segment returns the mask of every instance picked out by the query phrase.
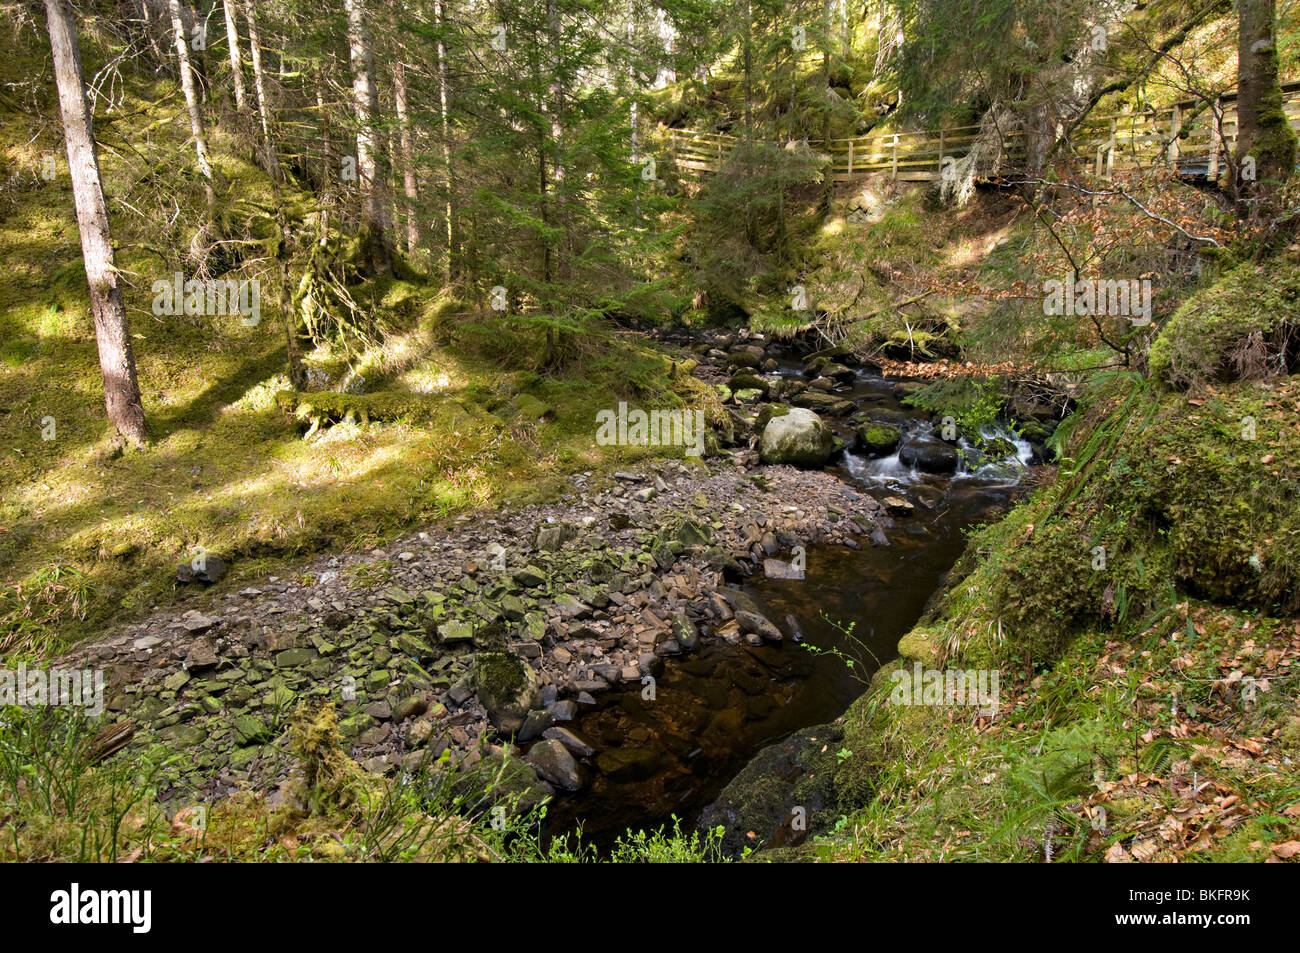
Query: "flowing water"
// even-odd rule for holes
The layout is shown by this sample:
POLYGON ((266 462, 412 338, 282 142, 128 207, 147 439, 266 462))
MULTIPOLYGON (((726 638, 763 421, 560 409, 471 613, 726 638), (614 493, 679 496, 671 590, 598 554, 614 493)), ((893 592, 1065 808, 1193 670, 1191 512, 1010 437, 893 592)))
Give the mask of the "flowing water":
MULTIPOLYGON (((709 643, 690 656, 667 659, 656 680, 654 700, 646 700, 639 684, 612 689, 566 725, 598 753, 582 765, 588 782, 578 794, 553 801, 546 827, 550 835, 582 829, 585 841, 603 848, 627 828, 654 828, 679 817, 684 830, 693 827, 703 809, 761 748, 801 728, 833 720, 847 708, 879 666, 895 657, 897 640, 912 627, 964 548, 966 528, 1001 514, 1015 496, 1031 450, 1013 434, 988 432, 1016 442, 1016 459, 996 462, 965 452, 957 475, 922 474, 900 463, 897 455, 874 460, 848 451, 830 471, 862 491, 881 497, 901 492, 916 504, 916 512, 887 531, 889 546, 809 546, 804 580, 769 579, 759 571, 741 587, 788 636, 783 643, 758 645, 709 643)), ((893 382, 862 372, 845 395, 867 409, 882 412, 904 433, 904 441, 926 436, 933 427, 926 414, 904 408, 895 398, 893 382)), ((841 433, 851 444, 851 430, 841 433)))

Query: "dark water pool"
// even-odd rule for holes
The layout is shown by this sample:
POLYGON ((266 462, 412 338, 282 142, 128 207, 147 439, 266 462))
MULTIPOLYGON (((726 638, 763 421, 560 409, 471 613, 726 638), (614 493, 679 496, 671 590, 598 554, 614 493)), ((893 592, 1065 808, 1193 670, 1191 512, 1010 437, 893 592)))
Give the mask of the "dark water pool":
MULTIPOLYGON (((583 763, 589 782, 577 795, 557 798, 549 810, 547 835, 570 833, 581 827, 584 841, 604 848, 628 828, 654 828, 680 817, 684 831, 693 827, 703 809, 760 749, 798 729, 834 719, 848 707, 880 664, 895 657, 897 640, 911 628, 965 546, 964 530, 1003 512, 1016 492, 1015 485, 952 478, 922 488, 917 495, 928 502, 889 531, 890 545, 855 551, 842 546, 809 547, 805 580, 778 580, 756 575, 741 586, 788 635, 784 644, 759 646, 711 644, 691 656, 667 660, 657 680, 655 700, 644 700, 639 684, 609 691, 567 726, 597 752, 583 763), (802 644, 790 639, 790 616, 802 632, 802 644), (853 667, 827 650, 836 649, 855 660, 853 667)), ((868 491, 873 490, 846 472, 844 476, 868 491)))

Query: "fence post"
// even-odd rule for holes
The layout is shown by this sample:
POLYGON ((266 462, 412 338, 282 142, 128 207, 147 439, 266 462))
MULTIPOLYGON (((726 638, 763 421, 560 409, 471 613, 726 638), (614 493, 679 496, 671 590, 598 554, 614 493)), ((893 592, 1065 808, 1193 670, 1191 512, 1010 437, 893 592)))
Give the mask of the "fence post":
POLYGON ((1108 179, 1113 177, 1114 162, 1117 137, 1117 118, 1112 117, 1110 124, 1110 136, 1107 149, 1106 162, 1106 176, 1108 179))
POLYGON ((945 133, 941 126, 939 137, 938 164, 938 172, 941 179, 942 177, 945 154, 945 133))
POLYGON ((1222 114, 1222 103, 1221 98, 1216 98, 1211 114, 1211 126, 1209 136, 1209 149, 1210 151, 1207 178, 1210 183, 1217 182, 1219 171, 1219 153, 1221 145, 1220 138, 1221 133, 1220 126, 1222 114))
POLYGON ((895 133, 893 137, 892 164, 891 169, 891 179, 896 181, 898 172, 898 156, 899 134, 895 133))
POLYGON ((850 138, 848 149, 848 175, 852 176, 854 169, 854 140, 850 138))
POLYGON ((1176 171, 1180 152, 1178 138, 1181 128, 1181 113, 1180 108, 1176 103, 1172 109, 1170 133, 1170 142, 1167 152, 1167 163, 1170 168, 1176 171))

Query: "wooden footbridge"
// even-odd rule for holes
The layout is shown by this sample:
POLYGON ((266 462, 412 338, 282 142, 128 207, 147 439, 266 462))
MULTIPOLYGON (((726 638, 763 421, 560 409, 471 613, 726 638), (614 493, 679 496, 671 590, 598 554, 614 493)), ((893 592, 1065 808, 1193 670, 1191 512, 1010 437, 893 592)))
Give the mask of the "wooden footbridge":
MULTIPOLYGON (((1235 91, 1214 100, 1186 100, 1162 109, 1136 110, 1086 116, 1061 146, 1085 162, 1096 175, 1108 176, 1116 170, 1149 168, 1163 164, 1185 176, 1216 181, 1235 152, 1238 130, 1235 91)), ((941 178, 945 163, 965 157, 982 133, 978 124, 941 129, 937 135, 925 132, 876 132, 856 138, 805 141, 815 150, 829 154, 834 181, 843 182, 883 172, 898 181, 932 181, 941 178)), ((672 156, 681 175, 695 178, 718 170, 741 139, 732 135, 672 129, 668 133, 672 156)), ((1283 85, 1284 109, 1293 127, 1300 131, 1300 80, 1283 85)), ((1013 162, 1025 156, 1024 130, 1012 130, 1002 135, 1002 154, 1013 162)))

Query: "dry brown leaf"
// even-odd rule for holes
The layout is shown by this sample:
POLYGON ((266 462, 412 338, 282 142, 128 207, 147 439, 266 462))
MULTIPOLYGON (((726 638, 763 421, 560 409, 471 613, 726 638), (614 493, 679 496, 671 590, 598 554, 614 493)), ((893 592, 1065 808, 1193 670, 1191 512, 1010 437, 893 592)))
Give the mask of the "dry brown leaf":
POLYGON ((1115 843, 1109 848, 1104 856, 1105 863, 1131 863, 1132 859, 1120 843, 1115 843))
POLYGON ((1145 862, 1155 855, 1159 848, 1157 843, 1153 840, 1145 840, 1134 845, 1132 851, 1132 855, 1138 862, 1145 862))

